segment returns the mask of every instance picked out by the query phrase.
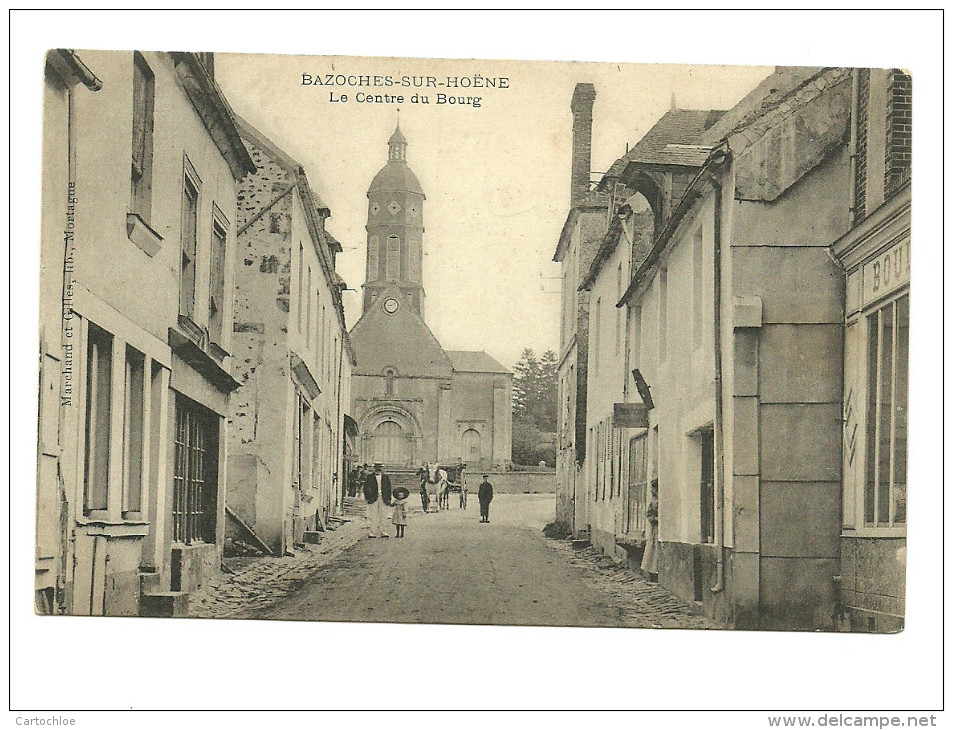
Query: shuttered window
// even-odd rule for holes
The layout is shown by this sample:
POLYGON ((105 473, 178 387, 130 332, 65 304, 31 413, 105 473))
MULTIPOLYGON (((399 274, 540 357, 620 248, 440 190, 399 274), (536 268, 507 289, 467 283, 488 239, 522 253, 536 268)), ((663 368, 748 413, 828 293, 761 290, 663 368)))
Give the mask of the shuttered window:
POLYGON ((198 210, 198 202, 199 194, 197 185, 190 179, 186 177, 183 194, 180 298, 180 313, 194 320, 195 312, 195 298, 198 210))
POLYGON ((133 70, 133 112, 132 135, 131 186, 130 210, 148 223, 151 213, 152 161, 153 153, 154 91, 154 76, 141 54, 135 52, 133 70))
POLYGON ((213 222, 210 276, 209 314, 209 330, 212 341, 221 345, 223 340, 226 303, 225 292, 225 264, 227 237, 227 232, 222 224, 217 220, 213 222))

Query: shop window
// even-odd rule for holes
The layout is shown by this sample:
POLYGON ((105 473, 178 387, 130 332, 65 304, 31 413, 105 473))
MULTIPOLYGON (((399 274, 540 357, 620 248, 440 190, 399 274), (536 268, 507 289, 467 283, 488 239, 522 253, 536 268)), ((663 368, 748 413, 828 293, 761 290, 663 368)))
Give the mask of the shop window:
POLYGON ((909 345, 909 295, 905 294, 868 315, 868 349, 866 443, 866 470, 864 504, 864 524, 869 527, 894 527, 904 525, 906 520, 907 418, 908 367, 909 345))
POLYGON ((145 359, 142 354, 127 346, 126 353, 124 399, 123 469, 123 513, 138 513, 142 510, 144 435, 144 395, 145 359))
POLYGON ((84 510, 87 515, 94 511, 105 511, 108 507, 108 487, 112 369, 112 336, 94 325, 89 323, 88 329, 86 364, 86 408, 84 510))
POLYGON ((628 493, 626 518, 627 522, 626 532, 636 532, 645 529, 645 505, 647 486, 647 471, 646 467, 647 445, 647 434, 629 439, 628 466, 628 493))
POLYGON ((173 540, 182 543, 205 542, 210 543, 215 542, 218 468, 218 431, 219 419, 215 414, 178 393, 176 400, 173 485, 173 540))

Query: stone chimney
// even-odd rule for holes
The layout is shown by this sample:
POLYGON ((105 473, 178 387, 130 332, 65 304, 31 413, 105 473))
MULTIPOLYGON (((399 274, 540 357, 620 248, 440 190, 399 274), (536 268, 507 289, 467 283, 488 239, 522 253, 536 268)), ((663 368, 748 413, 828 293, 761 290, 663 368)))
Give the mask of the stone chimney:
POLYGON ((575 206, 583 202, 588 194, 591 165, 592 111, 596 93, 593 83, 576 83, 571 105, 573 117, 572 167, 571 180, 571 206, 575 206))

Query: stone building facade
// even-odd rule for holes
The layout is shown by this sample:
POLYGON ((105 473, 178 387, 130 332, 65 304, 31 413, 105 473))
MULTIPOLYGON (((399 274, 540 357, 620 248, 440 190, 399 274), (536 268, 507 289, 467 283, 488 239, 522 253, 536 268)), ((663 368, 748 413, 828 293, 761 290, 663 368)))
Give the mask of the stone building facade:
POLYGON ((344 283, 335 271, 335 257, 342 247, 324 228, 330 212, 310 186, 304 169, 260 132, 239 118, 239 130, 258 172, 244 178, 238 196, 238 253, 235 266, 234 360, 232 373, 241 385, 231 398, 229 414, 230 468, 226 503, 229 533, 231 537, 267 547, 275 555, 290 553, 303 542, 307 531, 323 530, 328 515, 339 510, 346 481, 344 424, 349 402, 350 379, 354 358, 345 324, 341 293, 344 283))
POLYGON ((38 459, 37 607, 41 612, 122 615, 182 612, 188 593, 219 567, 223 545, 227 442, 225 420, 229 395, 239 384, 230 374, 232 341, 232 260, 235 251, 237 182, 255 168, 240 139, 231 111, 215 82, 212 54, 93 51, 51 51, 47 58, 45 111, 43 239, 41 245, 41 394, 38 459))
POLYGON ((357 362, 352 379, 352 411, 358 427, 354 459, 364 463, 382 462, 390 469, 412 470, 427 462, 464 463, 473 468, 502 467, 510 462, 512 431, 512 373, 483 351, 444 351, 424 320, 425 293, 422 272, 424 191, 407 162, 407 141, 398 126, 388 142, 388 161, 375 177, 368 190, 367 267, 362 316, 350 332, 357 362))
MULTIPOLYGON (((908 131, 908 79, 898 72, 870 72, 871 81, 846 69, 781 68, 727 112, 696 112, 689 136, 673 109, 595 187, 609 197, 604 235, 596 246, 579 292, 588 294, 586 409, 565 407, 580 400, 580 387, 561 390, 561 434, 570 414, 585 413, 586 447, 581 467, 586 507, 573 509, 576 522, 606 554, 638 564, 646 533, 643 518, 652 479, 659 480, 659 583, 707 615, 738 628, 834 629, 849 610, 855 629, 890 630, 902 616, 905 498, 905 372, 909 242, 908 131), (865 140, 877 150, 867 168, 860 153, 865 140), (868 127, 860 129, 864 94, 868 94, 868 127)), ((561 470, 559 490, 568 490, 561 470)))
POLYGON ((907 468, 907 410, 910 302, 912 78, 901 70, 857 69, 853 71, 851 148, 854 161, 849 191, 852 196, 852 227, 832 247, 846 274, 843 417, 843 515, 840 552, 840 595, 848 624, 853 630, 896 631, 903 627, 905 607, 907 468))
POLYGON ((556 456, 557 490, 556 519, 577 534, 586 533, 589 524, 585 474, 582 470, 587 446, 586 435, 589 310, 589 291, 580 288, 607 228, 609 198, 605 193, 592 189, 590 184, 592 117, 596 94, 593 84, 581 83, 576 85, 570 106, 573 118, 572 167, 570 187, 570 210, 564 223, 553 258, 554 262, 560 263, 562 280, 560 346, 557 369, 558 401, 556 456))
MULTIPOLYGON (((632 371, 639 363, 641 352, 641 333, 630 309, 618 305, 631 279, 652 248, 656 235, 669 221, 708 153, 708 148, 700 145, 701 135, 721 117, 722 111, 672 109, 664 115, 626 155, 615 163, 596 186, 598 190, 608 195, 611 220, 580 289, 590 293, 589 323, 586 478, 589 504, 589 529, 592 543, 617 560, 636 559, 644 546, 650 483, 658 476, 658 433, 648 429, 647 410, 641 400, 632 371)), ((695 323, 698 348, 708 344, 698 323, 705 317, 711 297, 698 290, 693 299, 672 311, 673 320, 693 311, 700 319, 695 323)))

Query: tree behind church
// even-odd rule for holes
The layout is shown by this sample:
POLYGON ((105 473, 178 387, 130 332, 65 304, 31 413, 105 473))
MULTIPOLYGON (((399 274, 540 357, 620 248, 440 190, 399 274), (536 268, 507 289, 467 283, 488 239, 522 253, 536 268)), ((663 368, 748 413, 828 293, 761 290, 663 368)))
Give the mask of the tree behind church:
POLYGON ((536 465, 541 461, 554 465, 555 454, 548 435, 555 433, 557 416, 557 358, 553 350, 547 350, 540 359, 531 348, 525 348, 514 368, 515 372, 513 383, 514 402, 513 407, 513 429, 512 458, 516 464, 536 465))

